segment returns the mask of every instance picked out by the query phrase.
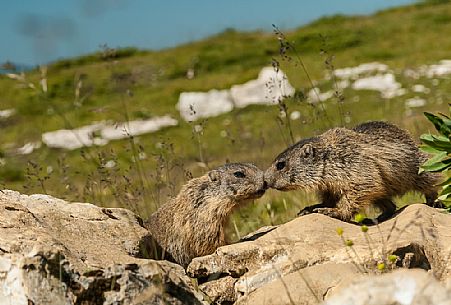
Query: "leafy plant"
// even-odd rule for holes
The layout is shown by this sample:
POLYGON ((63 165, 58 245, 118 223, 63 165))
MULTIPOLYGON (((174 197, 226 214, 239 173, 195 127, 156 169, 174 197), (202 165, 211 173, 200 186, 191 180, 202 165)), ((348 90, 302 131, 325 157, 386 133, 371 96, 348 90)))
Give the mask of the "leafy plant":
MULTIPOLYGON (((439 135, 423 134, 420 138, 423 143, 420 149, 432 155, 433 156, 420 167, 420 173, 425 171, 430 172, 441 172, 445 174, 447 178, 442 184, 441 182, 442 189, 438 198, 440 200, 451 210, 451 178, 449 174, 449 171, 451 167, 451 121, 450 117, 444 114, 435 115, 427 112, 423 113, 429 121, 433 123, 435 128, 439 133, 439 135)), ((450 109, 449 108, 451 114, 451 107, 450 109)))

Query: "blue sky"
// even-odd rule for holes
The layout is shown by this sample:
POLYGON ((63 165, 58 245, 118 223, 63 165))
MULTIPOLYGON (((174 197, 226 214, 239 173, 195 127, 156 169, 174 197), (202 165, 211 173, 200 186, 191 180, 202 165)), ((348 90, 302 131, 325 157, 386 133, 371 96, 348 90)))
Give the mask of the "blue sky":
POLYGON ((224 1, 204 0, 93 0, 12 0, 2 2, 0 13, 0 63, 9 60, 20 64, 35 65, 62 58, 84 54, 98 50, 100 45, 105 43, 112 47, 123 47, 132 46, 145 49, 160 49, 203 38, 229 28, 241 30, 271 30, 271 24, 275 24, 282 29, 294 28, 314 20, 321 16, 340 13, 347 14, 367 14, 383 8, 416 2, 412 0, 282 0, 230 0, 224 1))

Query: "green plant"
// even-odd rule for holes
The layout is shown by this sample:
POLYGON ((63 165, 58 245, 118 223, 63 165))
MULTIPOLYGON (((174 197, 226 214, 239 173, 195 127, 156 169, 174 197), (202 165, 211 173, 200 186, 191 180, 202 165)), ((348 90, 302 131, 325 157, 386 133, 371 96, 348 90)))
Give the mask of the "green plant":
POLYGON ((431 113, 425 112, 424 114, 429 121, 433 123, 435 128, 439 133, 439 135, 423 134, 420 138, 423 143, 420 149, 432 155, 433 156, 421 166, 419 172, 440 172, 445 174, 447 178, 444 182, 439 185, 443 187, 442 188, 438 198, 440 200, 451 210, 451 178, 449 174, 449 171, 451 167, 451 121, 450 117, 444 114, 435 115, 431 113))

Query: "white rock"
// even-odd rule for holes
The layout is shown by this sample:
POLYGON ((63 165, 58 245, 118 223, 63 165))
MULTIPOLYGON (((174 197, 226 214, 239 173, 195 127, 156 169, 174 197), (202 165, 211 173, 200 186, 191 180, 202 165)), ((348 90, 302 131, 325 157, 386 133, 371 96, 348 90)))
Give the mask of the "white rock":
MULTIPOLYGON (((228 291, 234 304, 278 304, 282 305, 303 304, 319 304, 324 298, 334 304, 366 304, 386 305, 391 304, 405 304, 393 300, 405 300, 404 297, 414 295, 416 300, 426 297, 423 303, 409 303, 419 305, 442 304, 441 300, 451 300, 449 295, 432 276, 444 281, 451 278, 451 262, 448 257, 451 250, 451 215, 422 204, 413 204, 408 206, 394 218, 379 224, 378 228, 372 227, 363 235, 360 227, 318 214, 312 214, 296 218, 282 225, 255 232, 246 237, 246 241, 225 246, 218 249, 211 255, 195 258, 187 268, 187 272, 190 276, 209 280, 202 284, 204 288, 210 285, 214 287, 218 274, 233 275, 236 282, 232 282, 228 291), (384 276, 358 276, 377 272, 375 264, 384 258, 386 252, 398 255, 402 265, 409 268, 428 268, 430 272, 409 270, 384 276), (343 244, 343 240, 336 233, 336 228, 341 228, 344 233, 343 237, 354 242, 352 251, 343 244), (240 277, 235 275, 245 271, 240 277)), ((223 289, 219 295, 229 294, 223 289)), ((392 267, 387 264, 387 272, 392 267)))
POLYGON ((141 219, 129 210, 117 208, 103 208, 87 203, 69 202, 46 195, 23 195, 15 191, 3 190, 0 193, 0 305, 66 305, 79 303, 92 304, 207 304, 193 284, 192 280, 187 277, 182 267, 166 261, 138 258, 151 252, 152 246, 147 243, 151 237, 148 230, 144 228, 141 219), (114 289, 101 283, 115 284, 114 289))
POLYGON ((323 102, 333 97, 334 93, 332 90, 326 91, 328 92, 321 93, 320 89, 316 87, 314 87, 308 92, 307 97, 308 102, 312 103, 323 102))
POLYGON ((181 117, 186 121, 194 121, 202 118, 206 118, 215 116, 232 111, 234 107, 242 108, 254 104, 270 105, 275 104, 280 100, 294 94, 295 90, 289 83, 285 74, 280 70, 276 72, 273 67, 265 67, 260 72, 258 78, 240 85, 233 85, 230 90, 219 90, 213 89, 207 92, 181 92, 176 108, 180 111, 181 117))
POLYGON ((293 111, 292 113, 291 111, 290 118, 292 120, 296 120, 300 119, 301 115, 302 114, 298 111, 293 111))
POLYGON ((174 126, 178 125, 178 121, 167 115, 160 117, 156 117, 146 120, 139 120, 131 121, 124 123, 106 126, 101 128, 100 133, 101 138, 107 141, 112 140, 124 139, 130 136, 136 136, 157 131, 165 127, 174 126))
POLYGON ((116 166, 116 162, 113 160, 108 160, 104 165, 105 168, 114 168, 116 166))
POLYGON ((349 87, 350 83, 351 82, 347 79, 343 79, 345 80, 338 81, 336 85, 337 85, 338 89, 342 89, 341 90, 346 88, 349 87))
POLYGON ((442 60, 438 63, 440 64, 431 65, 427 67, 425 73, 428 78, 431 78, 437 76, 444 76, 450 74, 451 74, 451 60, 442 60))
POLYGON ((144 152, 139 152, 138 157, 139 160, 146 160, 147 158, 147 154, 144 152))
POLYGON ((358 79, 353 83, 352 88, 356 90, 373 90, 380 91, 382 97, 387 99, 402 95, 406 93, 406 89, 402 88, 400 83, 396 82, 395 77, 392 73, 387 73, 385 74, 379 74, 374 76, 370 76, 365 78, 358 79))
POLYGON ((401 96, 407 93, 407 90, 403 88, 398 88, 400 89, 393 90, 389 90, 385 92, 381 92, 381 97, 386 99, 390 99, 399 96, 401 96))
POLYGON ((279 101, 294 94, 295 90, 288 81, 287 76, 281 70, 275 71, 273 67, 266 67, 261 70, 257 79, 249 81, 246 83, 239 85, 234 85, 230 90, 233 102, 236 107, 242 108, 254 104, 259 104, 268 105, 275 104, 279 101))
POLYGON ((22 81, 25 81, 25 75, 24 73, 18 74, 10 73, 6 73, 8 74, 4 74, 11 79, 22 81))
POLYGON ((360 75, 364 74, 368 74, 376 72, 385 72, 389 69, 387 65, 376 62, 372 62, 370 63, 365 63, 355 67, 351 67, 339 69, 334 70, 334 75, 339 78, 346 79, 355 79, 359 77, 360 75))
POLYGON ((88 125, 75 129, 69 130, 65 129, 49 132, 42 134, 42 142, 49 147, 56 148, 61 148, 71 150, 76 149, 87 146, 88 147, 94 145, 104 145, 109 142, 101 139, 96 139, 93 134, 105 127, 105 123, 103 122, 93 124, 88 125))
POLYGON ((427 305, 431 304, 440 305, 451 305, 451 291, 442 286, 431 274, 421 269, 399 269, 391 273, 378 276, 369 276, 355 279, 350 285, 334 295, 322 305, 339 305, 343 304, 356 305, 389 305, 393 304, 406 305, 427 305))
POLYGON ((413 69, 405 69, 403 73, 405 77, 408 77, 414 79, 419 79, 421 75, 419 72, 413 69))
POLYGON ((411 108, 422 107, 426 105, 427 101, 424 99, 418 97, 414 97, 414 98, 407 99, 405 103, 406 107, 411 108))
POLYGON ((136 136, 157 131, 165 127, 178 125, 178 121, 166 115, 161 117, 155 117, 148 120, 138 120, 115 124, 107 124, 107 122, 101 122, 88 125, 75 129, 69 130, 65 129, 44 133, 42 136, 42 142, 49 147, 56 148, 61 148, 71 150, 77 149, 83 147, 87 147, 95 145, 99 146, 106 145, 109 141, 123 139, 132 136, 136 136))
POLYGON ((196 133, 200 133, 204 130, 203 129, 202 125, 198 125, 198 124, 194 126, 194 130, 196 133))
POLYGON ((0 118, 7 118, 15 114, 16 112, 16 110, 12 108, 10 109, 0 110, 0 118))
POLYGON ((30 154, 36 149, 38 149, 41 147, 42 143, 38 141, 39 142, 32 142, 24 144, 24 145, 16 150, 16 153, 21 155, 25 155, 30 154))
POLYGON ((191 68, 187 70, 186 75, 187 79, 193 79, 195 77, 195 73, 194 69, 191 68))
POLYGON ((21 269, 15 261, 11 259, 7 256, 2 256, 0 259, 0 273, 2 276, 4 284, 0 290, 0 304, 8 305, 13 304, 11 301, 14 301, 14 304, 21 305, 25 305, 29 303, 26 297, 25 290, 23 283, 24 279, 23 273, 21 269))
POLYGON ((430 89, 425 87, 424 85, 420 84, 416 84, 412 86, 412 91, 413 91, 417 93, 424 93, 428 94, 430 91, 430 89))
POLYGON ((335 89, 342 90, 350 86, 350 82, 347 78, 343 80, 337 81, 333 86, 334 90, 329 90, 325 92, 321 92, 319 88, 318 87, 314 87, 308 91, 307 98, 308 102, 312 103, 323 102, 334 97, 335 91, 335 89))
POLYGON ((186 121, 194 121, 203 118, 207 118, 229 112, 234 108, 229 90, 218 90, 214 89, 207 92, 183 92, 180 94, 179 101, 176 107, 180 112, 181 117, 186 121))

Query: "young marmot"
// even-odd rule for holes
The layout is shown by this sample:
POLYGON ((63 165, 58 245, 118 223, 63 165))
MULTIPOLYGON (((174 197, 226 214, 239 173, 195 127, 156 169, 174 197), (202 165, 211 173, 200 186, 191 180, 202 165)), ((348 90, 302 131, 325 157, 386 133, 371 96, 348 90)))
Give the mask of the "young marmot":
POLYGON ((363 207, 373 204, 377 205, 383 212, 379 217, 379 221, 385 220, 394 214, 396 207, 392 201, 392 197, 404 194, 409 191, 418 191, 425 194, 427 205, 433 205, 437 197, 437 185, 441 175, 427 172, 418 174, 420 164, 427 160, 427 155, 419 151, 418 147, 409 134, 405 131, 392 124, 383 122, 370 122, 359 125, 352 129, 336 128, 327 131, 319 136, 301 140, 277 156, 270 168, 265 171, 265 179, 270 187, 284 191, 299 189, 310 189, 318 192, 322 202, 316 205, 305 208, 300 214, 316 212, 346 221, 350 221, 354 215, 363 207))
POLYGON ((179 194, 161 207, 151 215, 146 225, 155 241, 163 249, 164 257, 174 261, 186 267, 193 258, 213 253, 219 247, 226 244, 224 233, 224 227, 232 210, 247 201, 261 197, 267 188, 262 171, 253 164, 229 163, 211 171, 203 176, 191 180, 183 186, 179 194))

